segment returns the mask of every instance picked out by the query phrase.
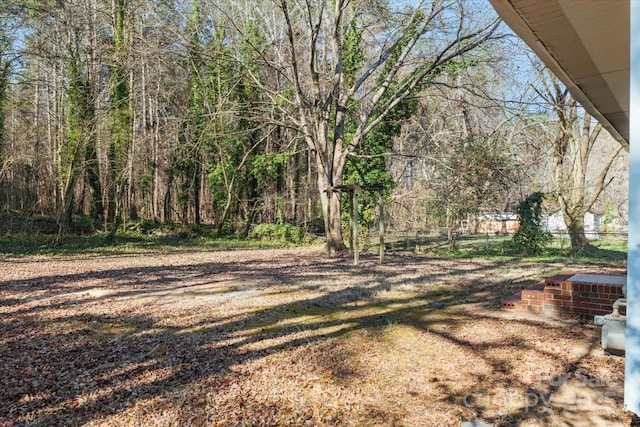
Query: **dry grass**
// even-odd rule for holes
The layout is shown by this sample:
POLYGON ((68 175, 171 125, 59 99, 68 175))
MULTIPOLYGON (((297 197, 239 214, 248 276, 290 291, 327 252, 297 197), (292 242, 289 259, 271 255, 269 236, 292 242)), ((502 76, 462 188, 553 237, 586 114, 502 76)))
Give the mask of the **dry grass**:
POLYGON ((621 272, 612 267, 553 264, 524 264, 510 261, 448 260, 416 255, 390 257, 382 267, 367 256, 357 268, 347 260, 326 260, 316 249, 168 253, 102 257, 38 257, 2 260, 0 267, 0 425, 116 425, 301 425, 458 426, 462 420, 484 421, 497 426, 602 426, 629 425, 631 416, 622 411, 623 358, 605 357, 598 348, 599 329, 576 321, 554 321, 500 312, 500 300, 544 276, 567 268, 601 272, 621 272))

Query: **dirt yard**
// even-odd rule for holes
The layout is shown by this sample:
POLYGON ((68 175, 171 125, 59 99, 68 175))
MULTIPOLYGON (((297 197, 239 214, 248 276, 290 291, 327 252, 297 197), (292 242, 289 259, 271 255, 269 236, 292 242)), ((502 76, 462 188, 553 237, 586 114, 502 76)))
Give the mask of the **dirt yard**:
POLYGON ((562 270, 621 274, 622 268, 504 261, 441 259, 425 255, 393 255, 381 266, 374 257, 365 256, 357 268, 348 260, 328 260, 318 248, 285 250, 189 251, 130 255, 32 257, 0 260, 0 426, 98 425, 103 426, 230 426, 299 425, 326 426, 460 426, 462 421, 481 421, 497 426, 630 426, 631 416, 622 410, 624 358, 604 356, 599 347, 599 328, 577 320, 557 321, 500 311, 500 299, 562 270))

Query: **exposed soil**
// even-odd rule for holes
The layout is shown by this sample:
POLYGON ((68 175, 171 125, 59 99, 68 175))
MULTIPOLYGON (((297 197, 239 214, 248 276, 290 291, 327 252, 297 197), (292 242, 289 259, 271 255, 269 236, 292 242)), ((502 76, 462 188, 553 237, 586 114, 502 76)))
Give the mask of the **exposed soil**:
POLYGON ((287 250, 190 251, 116 256, 66 256, 5 259, 0 262, 0 426, 99 425, 103 426, 244 425, 460 426, 461 421, 480 421, 497 426, 630 426, 632 416, 622 410, 624 358, 605 356, 599 348, 599 330, 589 319, 555 320, 500 311, 500 299, 562 270, 622 274, 622 268, 506 261, 440 259, 425 255, 393 255, 380 266, 374 257, 364 256, 356 267, 347 259, 326 259, 318 248, 287 250))

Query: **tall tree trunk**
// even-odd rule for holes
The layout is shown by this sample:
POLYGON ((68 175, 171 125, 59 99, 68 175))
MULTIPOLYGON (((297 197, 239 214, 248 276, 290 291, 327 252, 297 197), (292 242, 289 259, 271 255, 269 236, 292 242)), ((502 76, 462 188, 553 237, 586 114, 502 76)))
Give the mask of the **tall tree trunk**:
POLYGON ((129 77, 126 71, 127 55, 126 33, 127 5, 127 0, 113 0, 113 23, 114 27, 113 40, 115 63, 111 70, 111 93, 112 97, 111 114, 111 143, 109 151, 109 188, 108 219, 112 225, 110 236, 114 236, 122 218, 118 218, 122 213, 125 195, 126 174, 127 170, 129 153, 132 135, 129 77))
POLYGON ((85 161, 87 173, 87 179, 90 189, 91 196, 90 199, 90 213, 91 218, 101 221, 104 219, 104 208, 102 196, 102 190, 99 167, 95 144, 95 138, 92 138, 88 145, 86 152, 85 161))
POLYGON ((567 226, 570 240, 571 250, 573 251, 588 250, 594 248, 587 239, 585 234, 584 217, 585 213, 582 209, 576 212, 564 212, 564 219, 567 226))
POLYGON ((342 254, 347 249, 343 239, 341 216, 341 201, 340 192, 334 188, 342 184, 342 175, 334 176, 331 183, 322 166, 321 161, 316 154, 316 160, 318 168, 317 179, 318 189, 322 207, 327 245, 327 251, 329 255, 333 256, 342 254))
MULTIPOLYGON (((131 110, 131 120, 128 122, 131 127, 130 131, 129 146, 127 157, 127 173, 126 196, 125 200, 128 218, 134 221, 138 219, 138 208, 136 204, 134 163, 136 148, 136 142, 135 129, 136 125, 133 113, 131 110)), ((128 85, 130 94, 134 94, 134 74, 132 69, 129 74, 129 83, 128 85)))
POLYGON ((201 223, 201 207, 202 169, 202 163, 200 157, 195 162, 194 169, 194 173, 192 185, 192 188, 194 200, 194 221, 197 226, 201 223))
POLYGON ((5 172, 4 142, 5 114, 4 106, 8 95, 7 91, 9 79, 9 62, 3 63, 3 62, 0 56, 0 209, 6 209, 4 198, 2 196, 2 185, 5 172))
POLYGON ((76 181, 75 177, 69 177, 69 180, 64 184, 63 193, 62 208, 59 213, 58 222, 58 234, 56 238, 56 245, 60 245, 67 234, 70 228, 72 220, 72 214, 74 202, 74 193, 76 181))
POLYGON ((160 195, 159 158, 159 120, 157 117, 154 123, 153 136, 153 191, 152 201, 153 221, 160 221, 159 193, 160 195))
POLYGON ((166 223, 172 223, 172 192, 171 188, 173 183, 174 177, 173 169, 169 168, 167 179, 166 190, 163 201, 163 221, 166 223))

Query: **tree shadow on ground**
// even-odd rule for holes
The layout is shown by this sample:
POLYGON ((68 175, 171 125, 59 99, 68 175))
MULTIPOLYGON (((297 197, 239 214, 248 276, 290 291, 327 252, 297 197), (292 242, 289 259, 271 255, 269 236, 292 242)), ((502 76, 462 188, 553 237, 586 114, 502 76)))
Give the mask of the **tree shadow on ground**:
MULTIPOLYGON (((198 382, 207 381, 207 393, 222 394, 233 384, 237 385, 238 368, 276 354, 327 343, 366 331, 375 336, 400 325, 425 334, 464 354, 471 354, 492 371, 491 377, 469 370, 466 379, 476 387, 463 389, 441 380, 438 400, 459 407, 462 414, 504 425, 518 425, 528 419, 549 420, 549 412, 539 411, 541 402, 498 416, 491 415, 491 407, 480 399, 484 392, 504 387, 513 390, 530 390, 531 384, 518 376, 519 366, 495 348, 549 358, 559 357, 557 353, 538 346, 534 340, 507 331, 495 342, 464 333, 464 329, 478 323, 503 324, 497 310, 501 298, 533 282, 531 273, 510 274, 508 279, 499 278, 514 266, 507 261, 483 262, 468 260, 446 268, 438 266, 439 260, 402 256, 390 257, 382 267, 366 256, 359 267, 342 260, 318 260, 314 254, 296 258, 286 253, 278 257, 255 257, 242 260, 99 269, 0 282, 4 318, 1 326, 0 369, 0 420, 15 425, 77 425, 97 422, 147 401, 166 399, 175 403, 174 393, 185 393, 198 382), (165 318, 162 307, 182 298, 203 299, 196 317, 191 309, 167 311, 177 318, 165 318), (226 304, 236 307, 232 310, 219 310, 226 304), (474 402, 464 402, 470 395, 474 402)), ((336 382, 348 382, 363 374, 346 361, 344 351, 332 345, 325 347, 314 363, 336 382)), ((211 423, 204 396, 191 394, 189 399, 180 402, 186 417, 178 422, 196 425, 211 423)), ((555 334, 572 333, 583 339, 590 335, 579 325, 516 318, 518 325, 555 334)), ((258 407, 244 407, 241 419, 259 411, 264 418, 258 423, 278 424, 279 404, 254 402, 258 407)), ((373 405, 368 410, 368 423, 401 424, 399 412, 373 405)), ((565 357, 552 374, 561 376, 575 371, 580 359, 565 357)), ((315 424, 343 424, 347 422, 349 413, 334 413, 329 420, 316 417, 315 424)), ((536 396, 543 396, 551 390, 535 389, 536 396)))

